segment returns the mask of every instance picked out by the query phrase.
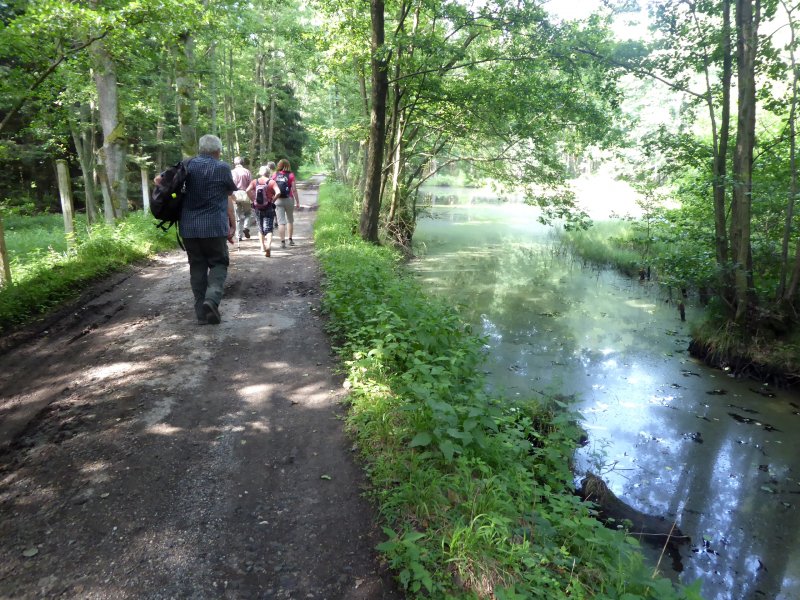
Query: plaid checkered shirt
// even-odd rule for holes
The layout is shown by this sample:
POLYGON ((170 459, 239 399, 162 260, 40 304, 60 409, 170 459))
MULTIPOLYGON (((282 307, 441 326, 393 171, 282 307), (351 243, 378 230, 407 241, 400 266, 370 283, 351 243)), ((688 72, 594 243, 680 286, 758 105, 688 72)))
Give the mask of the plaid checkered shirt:
POLYGON ((227 214, 228 196, 237 189, 233 181, 229 165, 208 155, 201 154, 191 160, 187 168, 188 176, 186 185, 187 193, 184 199, 180 221, 180 233, 183 238, 197 238, 228 237, 229 225, 227 214))

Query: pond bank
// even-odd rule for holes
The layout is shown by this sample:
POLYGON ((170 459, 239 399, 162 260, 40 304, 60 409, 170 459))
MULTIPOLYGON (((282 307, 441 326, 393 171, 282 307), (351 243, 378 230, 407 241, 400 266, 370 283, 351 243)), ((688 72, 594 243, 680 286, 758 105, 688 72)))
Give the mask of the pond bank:
MULTIPOLYGON (((689 347, 690 354, 707 365, 738 377, 749 379, 787 389, 797 389, 800 385, 800 367, 787 363, 787 347, 778 343, 770 345, 755 353, 761 358, 755 358, 748 348, 744 348, 733 352, 718 349, 718 343, 714 340, 704 338, 699 335, 692 338, 689 347)), ((800 353, 800 349, 796 349, 795 353, 800 353)), ((788 352, 793 352, 790 346, 788 352)))

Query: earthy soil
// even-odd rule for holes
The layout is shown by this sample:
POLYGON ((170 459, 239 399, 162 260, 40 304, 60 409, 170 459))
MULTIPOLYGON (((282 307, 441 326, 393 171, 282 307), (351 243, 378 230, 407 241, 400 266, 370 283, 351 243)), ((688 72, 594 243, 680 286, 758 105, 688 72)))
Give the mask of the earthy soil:
POLYGON ((374 548, 382 540, 373 509, 364 497, 364 481, 353 444, 343 431, 344 391, 319 310, 320 274, 313 254, 312 229, 317 199, 314 183, 301 189, 302 212, 295 213, 295 246, 284 250, 274 243, 271 259, 263 256, 256 236, 233 248, 220 325, 197 325, 194 315, 185 254, 176 250, 95 285, 73 306, 27 330, 6 336, 0 356, 0 598, 282 598, 371 600, 401 598, 374 548))

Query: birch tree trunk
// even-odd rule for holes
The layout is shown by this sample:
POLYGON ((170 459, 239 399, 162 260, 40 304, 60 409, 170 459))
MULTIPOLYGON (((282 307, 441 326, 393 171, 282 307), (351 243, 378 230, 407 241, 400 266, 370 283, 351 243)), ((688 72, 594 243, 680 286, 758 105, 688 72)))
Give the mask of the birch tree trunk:
POLYGON ((90 120, 90 107, 85 104, 81 104, 77 111, 78 115, 76 119, 70 119, 70 129, 81 169, 84 186, 85 202, 88 224, 97 222, 99 215, 95 196, 94 177, 94 157, 92 145, 93 133, 90 120))
POLYGON ((150 198, 149 177, 147 168, 142 164, 140 167, 141 184, 142 198, 142 206, 145 213, 150 213, 150 198))
POLYGON ((127 194, 125 133, 119 114, 118 89, 116 66, 101 40, 90 46, 95 63, 94 76, 98 100, 98 108, 103 136, 102 152, 108 184, 108 191, 111 195, 112 215, 124 215, 127 211, 127 194))
POLYGON ((74 232, 73 201, 69 175, 67 161, 59 158, 56 162, 58 184, 60 201, 64 223, 64 227, 68 246, 73 246, 74 242, 74 232))

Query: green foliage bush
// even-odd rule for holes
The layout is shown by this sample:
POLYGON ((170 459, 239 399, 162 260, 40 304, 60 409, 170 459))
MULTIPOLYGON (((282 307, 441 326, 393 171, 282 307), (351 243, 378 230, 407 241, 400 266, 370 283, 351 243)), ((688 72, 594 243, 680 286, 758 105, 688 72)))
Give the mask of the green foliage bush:
POLYGON ((389 248, 367 244, 355 236, 357 217, 351 192, 342 186, 324 185, 320 193, 320 209, 315 228, 316 249, 325 274, 323 306, 329 318, 328 329, 342 358, 351 390, 348 425, 364 457, 372 484, 371 493, 380 508, 387 540, 379 546, 410 598, 626 598, 699 598, 697 589, 675 589, 667 579, 654 579, 636 549, 636 542, 604 527, 591 516, 590 507, 574 495, 570 460, 578 435, 575 417, 554 401, 548 404, 491 397, 484 392, 482 342, 449 306, 426 296, 414 280, 403 271, 400 256, 389 248))
POLYGON ((76 220, 74 237, 70 245, 64 232, 62 215, 44 215, 32 217, 12 216, 4 220, 5 234, 12 276, 12 285, 0 288, 0 331, 4 332, 23 324, 79 294, 89 282, 119 269, 130 263, 176 246, 175 237, 157 229, 151 216, 137 211, 112 227, 104 224, 96 224, 89 228, 83 220, 76 220))

